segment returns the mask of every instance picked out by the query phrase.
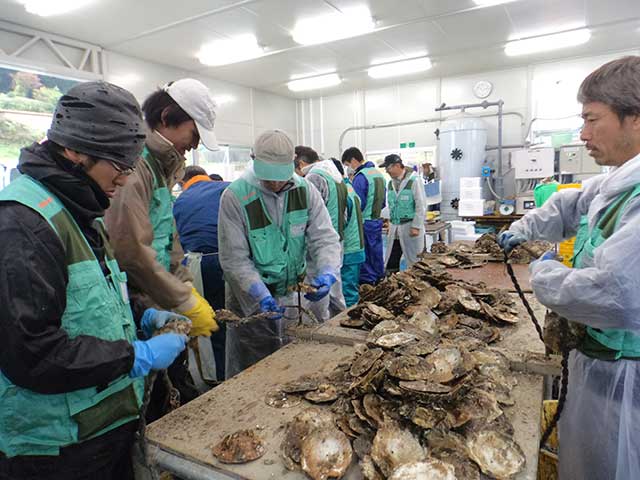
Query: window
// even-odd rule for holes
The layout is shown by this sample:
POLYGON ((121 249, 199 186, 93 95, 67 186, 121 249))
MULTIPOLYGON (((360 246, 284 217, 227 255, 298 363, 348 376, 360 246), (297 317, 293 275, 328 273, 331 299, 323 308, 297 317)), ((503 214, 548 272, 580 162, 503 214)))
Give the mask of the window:
POLYGON ((226 181, 233 181, 240 177, 251 160, 250 154, 252 150, 248 147, 238 146, 226 146, 220 145, 220 149, 216 151, 209 151, 201 145, 194 156, 195 164, 204 168, 208 174, 217 173, 226 181))
POLYGON ((20 150, 23 147, 44 139, 51 122, 53 111, 59 97, 68 91, 78 81, 29 72, 0 67, 0 188, 2 188, 14 178, 20 150))

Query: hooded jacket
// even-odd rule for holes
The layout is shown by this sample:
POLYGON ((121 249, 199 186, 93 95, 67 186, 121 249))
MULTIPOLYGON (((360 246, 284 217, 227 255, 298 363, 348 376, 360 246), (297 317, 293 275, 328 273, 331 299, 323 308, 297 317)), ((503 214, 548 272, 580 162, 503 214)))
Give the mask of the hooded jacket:
MULTIPOLYGON (((98 385, 105 385, 131 370, 134 358, 133 347, 126 341, 107 341, 91 336, 81 336, 71 339, 61 327, 61 319, 66 307, 66 290, 68 279, 64 248, 58 236, 44 218, 30 208, 14 202, 0 202, 0 266, 0 335, 3 339, 3 345, 0 349, 0 371, 16 385, 43 394, 63 393, 98 385)), ((104 270, 104 246, 94 226, 95 220, 103 216, 110 201, 94 181, 79 167, 57 153, 49 142, 24 148, 21 152, 18 169, 41 183, 62 202, 79 226, 104 270)))
MULTIPOLYGON (((105 217, 105 222, 119 265, 127 274, 132 295, 148 307, 159 306, 164 309, 174 309, 188 300, 191 295, 191 286, 184 282, 193 280, 187 269, 181 264, 184 254, 174 225, 173 245, 169 272, 158 262, 156 252, 152 247, 153 231, 149 211, 154 188, 153 173, 141 158, 137 163, 136 170, 130 177, 126 185, 117 192, 105 217)), ((147 131, 146 147, 163 168, 163 175, 169 190, 182 178, 185 160, 170 143, 156 132, 147 131)))
MULTIPOLYGON (((541 303, 569 319, 596 328, 616 328, 633 330, 640 333, 640 296, 637 289, 640 284, 640 257, 636 252, 640 251, 640 198, 631 201, 621 216, 618 228, 604 243, 595 249, 593 263, 586 268, 575 269, 553 260, 533 262, 530 267, 532 288, 541 303)), ((543 206, 531 212, 511 226, 510 230, 522 234, 527 238, 557 242, 576 235, 582 215, 587 215, 590 228, 594 227, 610 204, 620 195, 640 184, 640 154, 611 172, 591 178, 584 182, 581 190, 567 189, 554 193, 543 206)))

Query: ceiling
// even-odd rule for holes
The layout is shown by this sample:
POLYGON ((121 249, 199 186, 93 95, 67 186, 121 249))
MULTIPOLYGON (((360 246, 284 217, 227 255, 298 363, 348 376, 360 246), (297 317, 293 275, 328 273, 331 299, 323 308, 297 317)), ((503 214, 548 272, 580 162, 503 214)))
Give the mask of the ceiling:
POLYGON ((27 13, 17 0, 0 0, 1 20, 98 45, 112 51, 197 72, 219 79, 292 97, 301 97, 380 86, 396 82, 505 68, 561 58, 589 55, 638 47, 640 43, 640 0, 520 0, 512 3, 480 8, 471 0, 192 0, 179 2, 164 0, 94 0, 90 6, 59 16, 43 18, 27 13), (290 33, 297 19, 333 12, 365 3, 376 20, 374 33, 314 46, 299 46, 293 40, 290 33), (584 25, 592 28, 592 38, 587 44, 557 51, 518 57, 507 57, 502 50, 509 37, 534 35, 545 29, 559 30, 584 25), (210 41, 252 32, 268 54, 264 57, 221 67, 205 67, 195 56, 201 45, 210 41), (374 80, 367 77, 366 70, 370 63, 401 56, 412 56, 429 52, 434 68, 421 74, 384 80, 374 80), (341 85, 324 91, 291 93, 285 83, 293 76, 311 76, 336 70, 344 80, 341 85))

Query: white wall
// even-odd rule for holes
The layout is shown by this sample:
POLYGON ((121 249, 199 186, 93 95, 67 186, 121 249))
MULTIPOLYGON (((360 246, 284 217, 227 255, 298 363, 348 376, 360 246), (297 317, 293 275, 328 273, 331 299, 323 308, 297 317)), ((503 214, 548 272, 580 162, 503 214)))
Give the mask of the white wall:
POLYGON ((252 146, 256 136, 265 129, 278 128, 287 132, 295 142, 297 134, 296 121, 296 100, 266 92, 225 82, 190 72, 112 52, 106 52, 105 80, 119 85, 131 91, 140 102, 154 90, 170 81, 185 77, 195 78, 206 84, 210 89, 214 97, 223 98, 227 97, 232 100, 220 104, 218 109, 215 130, 219 143, 243 146, 252 146))
MULTIPOLYGON (((473 94, 472 87, 478 80, 489 80, 494 86, 488 101, 504 100, 504 111, 522 114, 527 124, 534 117, 556 116, 578 114, 581 108, 574 98, 578 87, 584 77, 598 66, 614 58, 640 52, 628 51, 601 56, 537 64, 507 70, 481 72, 469 75, 428 79, 378 88, 355 91, 351 93, 304 99, 297 102, 297 118, 300 143, 310 146, 325 155, 339 157, 338 139, 341 133, 350 126, 410 121, 435 117, 445 118, 457 112, 442 112, 441 116, 433 110, 444 102, 449 105, 481 102, 473 94)), ((357 146, 364 151, 399 149, 400 142, 415 142, 417 147, 438 145, 434 132, 440 123, 425 124, 352 132, 346 135, 342 147, 357 146)), ((513 114, 504 117, 503 144, 522 143, 526 127, 521 119, 513 114)), ((497 145, 497 119, 485 118, 488 126, 488 145, 497 145)), ((495 113, 496 108, 467 110, 471 114, 495 113)))

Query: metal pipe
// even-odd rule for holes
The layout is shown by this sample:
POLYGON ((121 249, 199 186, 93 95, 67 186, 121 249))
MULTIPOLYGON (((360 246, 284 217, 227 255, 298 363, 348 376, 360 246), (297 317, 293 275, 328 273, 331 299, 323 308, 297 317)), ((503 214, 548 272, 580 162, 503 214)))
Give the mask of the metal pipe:
POLYGON ((502 171, 503 167, 502 162, 502 155, 503 131, 502 133, 503 125, 503 107, 504 103, 501 99, 497 102, 498 108, 498 164, 497 168, 496 189, 498 196, 502 198, 504 195, 504 189, 502 171))
MULTIPOLYGON (((526 148, 530 145, 526 144, 511 144, 509 145, 504 145, 503 144, 502 149, 513 149, 526 148)), ((499 148, 496 144, 495 146, 489 146, 485 148, 485 151, 491 151, 496 150, 499 148)))
MULTIPOLYGON (((365 130, 379 128, 385 128, 389 127, 410 125, 414 124, 438 122, 447 121, 440 118, 436 119, 427 119, 386 124, 361 126, 355 126, 347 128, 341 135, 339 141, 339 149, 338 153, 341 154, 343 150, 343 141, 346 134, 351 131, 358 130, 365 130)), ((518 112, 503 112, 503 116, 516 116, 520 118, 521 127, 523 128, 525 124, 524 116, 518 112)), ((490 113, 492 114, 468 115, 474 118, 479 118, 494 117, 498 115, 497 113, 490 113)), ((302 120, 304 123, 304 114, 302 120)))
POLYGON ((500 109, 504 103, 501 99, 500 101, 492 102, 484 101, 480 103, 470 104, 465 104, 450 106, 446 106, 445 102, 439 107, 435 108, 435 111, 456 110, 464 110, 468 108, 481 108, 485 109, 491 106, 498 106, 500 109))
POLYGON ((339 138, 339 154, 341 154, 343 150, 342 146, 344 138, 348 132, 356 130, 366 130, 380 128, 386 128, 416 124, 427 123, 439 122, 442 120, 438 117, 434 118, 418 120, 401 122, 396 122, 387 124, 355 126, 345 129, 341 134, 339 138))
POLYGON ((163 471, 167 471, 178 476, 184 480, 238 480, 242 478, 234 474, 229 474, 218 470, 213 467, 207 467, 162 450, 155 446, 150 445, 149 448, 151 459, 154 463, 153 469, 163 471))

